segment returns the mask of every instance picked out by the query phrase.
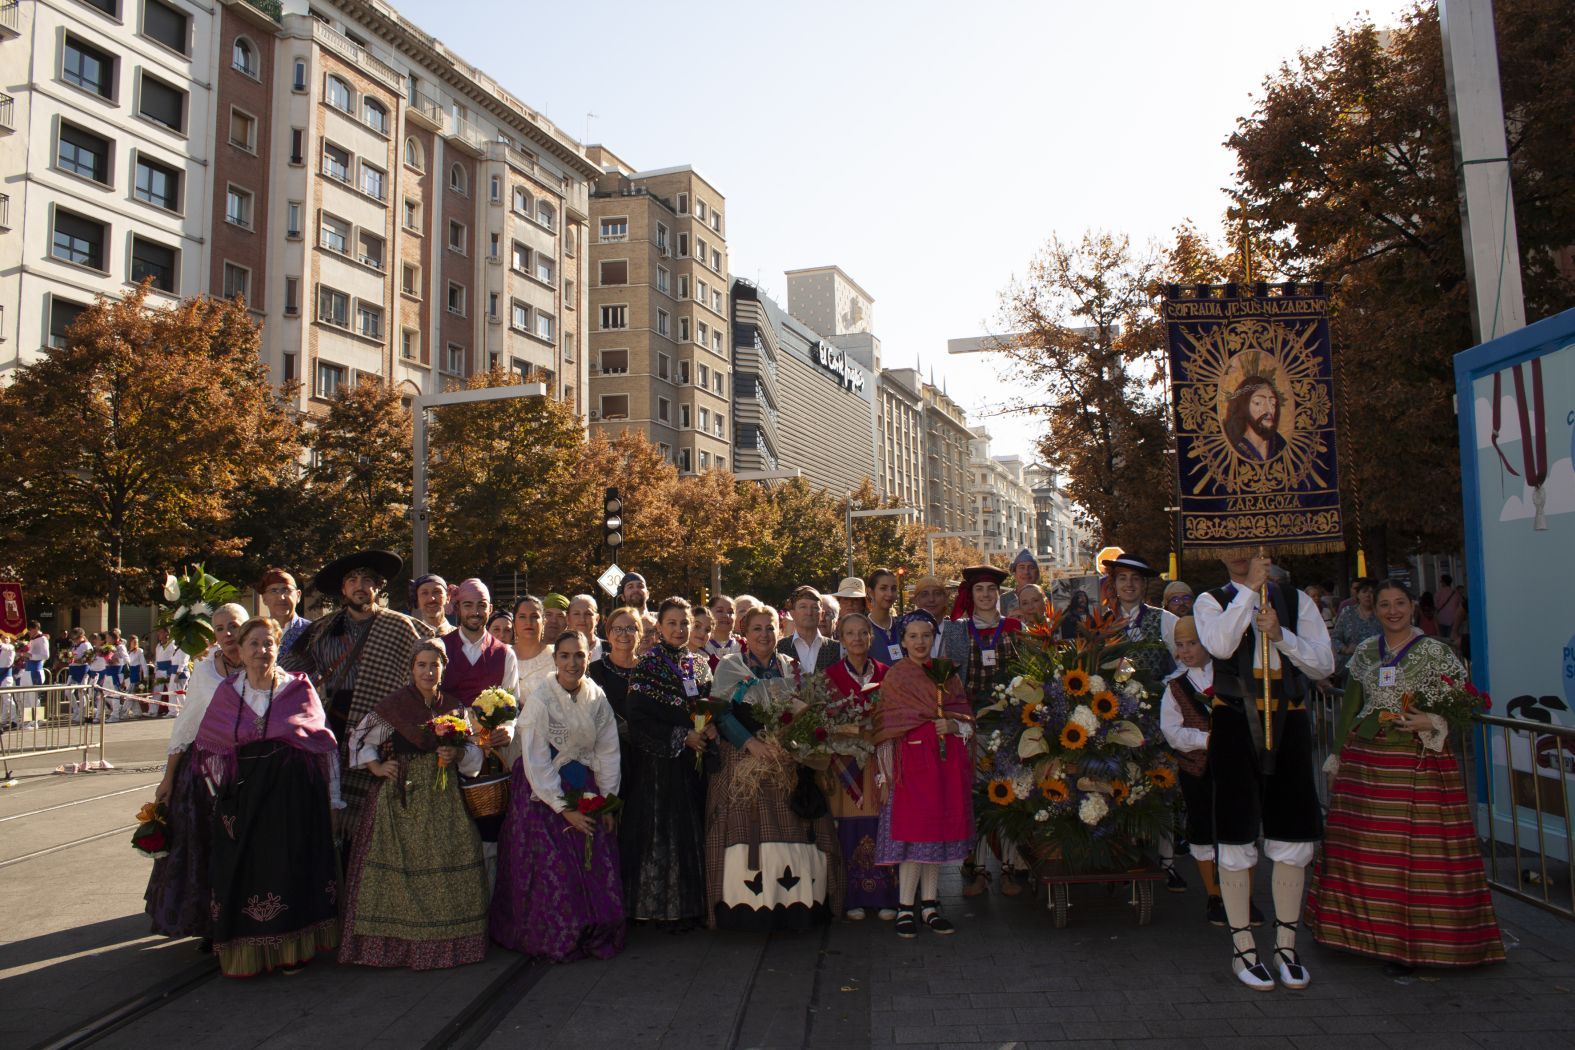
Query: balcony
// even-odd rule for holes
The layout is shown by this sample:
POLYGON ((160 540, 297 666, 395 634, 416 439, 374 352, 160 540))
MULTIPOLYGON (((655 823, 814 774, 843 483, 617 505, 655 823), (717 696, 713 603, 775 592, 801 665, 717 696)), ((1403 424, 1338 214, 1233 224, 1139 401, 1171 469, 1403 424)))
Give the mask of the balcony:
POLYGON ((466 148, 480 158, 485 156, 487 143, 492 139, 465 119, 450 114, 449 125, 445 132, 446 137, 451 141, 466 148))
POLYGON ((10 197, 6 194, 0 194, 0 230, 9 230, 11 226, 9 219, 9 213, 10 197))
POLYGON ((8 94, 0 92, 0 129, 7 131, 14 131, 14 98, 8 94))
POLYGON ((3 0, 0 4, 0 30, 19 35, 19 0, 3 0))
POLYGON ((407 115, 434 132, 442 132, 444 128, 444 112, 441 106, 433 99, 419 92, 406 90, 407 115))
POLYGON ((367 49, 356 43, 326 24, 315 18, 311 20, 314 40, 320 45, 340 55, 359 67, 360 71, 381 81, 392 90, 400 91, 404 88, 405 78, 391 66, 376 57, 367 49))

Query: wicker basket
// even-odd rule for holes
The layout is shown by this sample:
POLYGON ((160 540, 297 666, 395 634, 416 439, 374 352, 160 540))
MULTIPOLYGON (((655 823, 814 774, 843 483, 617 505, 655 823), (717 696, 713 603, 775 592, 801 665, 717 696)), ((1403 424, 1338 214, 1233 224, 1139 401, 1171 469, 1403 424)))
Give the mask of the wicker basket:
POLYGON ((461 793, 464 804, 472 818, 477 819, 501 815, 507 808, 509 800, 509 784, 510 776, 507 772, 481 776, 470 782, 461 784, 461 793))

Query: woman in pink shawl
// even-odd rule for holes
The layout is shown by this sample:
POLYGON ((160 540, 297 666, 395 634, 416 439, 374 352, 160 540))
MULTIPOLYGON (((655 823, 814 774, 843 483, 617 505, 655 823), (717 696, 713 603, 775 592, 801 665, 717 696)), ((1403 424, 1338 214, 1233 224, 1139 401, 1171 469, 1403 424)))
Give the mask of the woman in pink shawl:
POLYGON ((317 953, 338 947, 337 866, 331 812, 338 795, 337 745, 318 698, 306 675, 281 671, 275 662, 281 631, 273 619, 257 617, 240 628, 238 642, 244 671, 220 682, 199 727, 197 744, 215 795, 210 868, 213 945, 225 977, 248 977, 280 968, 289 973, 307 964, 317 953))
POLYGON ((915 894, 922 921, 936 934, 953 934, 956 928, 939 912, 938 889, 940 867, 967 858, 975 840, 972 807, 973 756, 969 742, 973 730, 971 708, 959 678, 945 661, 931 661, 930 653, 937 622, 925 611, 917 610, 904 616, 897 624, 905 657, 889 669, 881 682, 875 719, 878 768, 876 780, 882 799, 875 863, 897 866, 899 895, 896 931, 904 940, 916 937, 915 894))

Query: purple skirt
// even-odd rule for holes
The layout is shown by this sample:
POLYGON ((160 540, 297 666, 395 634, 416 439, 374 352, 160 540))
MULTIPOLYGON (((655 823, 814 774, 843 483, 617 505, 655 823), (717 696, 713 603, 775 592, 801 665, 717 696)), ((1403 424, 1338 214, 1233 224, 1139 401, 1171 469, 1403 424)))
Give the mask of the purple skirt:
POLYGON ((599 822, 592 837, 591 867, 585 868, 586 837, 534 796, 518 759, 512 772, 510 804, 498 841, 497 876, 489 922, 491 938, 505 947, 554 962, 566 962, 586 958, 611 958, 624 947, 626 931, 616 834, 605 833, 599 822))
POLYGON ((209 864, 212 823, 212 798, 194 756, 195 748, 190 748, 170 758, 177 764, 168 804, 170 841, 169 855, 155 860, 145 894, 145 911, 151 918, 152 932, 171 937, 208 937, 211 929, 209 864))
POLYGON ((972 854, 975 843, 973 838, 951 841, 917 842, 894 840, 891 831, 892 806, 889 800, 881 809, 875 848, 875 864, 883 866, 895 865, 905 862, 944 864, 960 862, 972 854))
POLYGON ((846 876, 844 909, 864 908, 869 909, 896 908, 898 895, 895 873, 891 867, 878 866, 876 859, 880 820, 875 816, 836 818, 835 823, 846 876))

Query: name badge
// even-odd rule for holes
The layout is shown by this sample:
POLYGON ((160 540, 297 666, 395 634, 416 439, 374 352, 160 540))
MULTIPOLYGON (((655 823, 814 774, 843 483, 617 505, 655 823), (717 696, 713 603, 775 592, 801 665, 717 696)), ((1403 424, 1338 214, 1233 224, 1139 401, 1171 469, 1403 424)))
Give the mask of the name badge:
POLYGON ((696 698, 698 695, 698 686, 696 681, 689 679, 685 679, 683 683, 685 695, 690 698, 696 698))
POLYGON ((889 655, 894 662, 902 659, 904 655, 901 645, 897 643, 893 643, 888 648, 889 655))
POLYGON ((992 667, 996 666, 996 651, 993 649, 983 649, 981 652, 981 663, 983 667, 992 667))
POLYGON ((1389 667, 1380 667, 1378 673, 1378 684, 1382 687, 1393 687, 1397 685, 1398 677, 1398 669, 1391 666, 1389 667))

